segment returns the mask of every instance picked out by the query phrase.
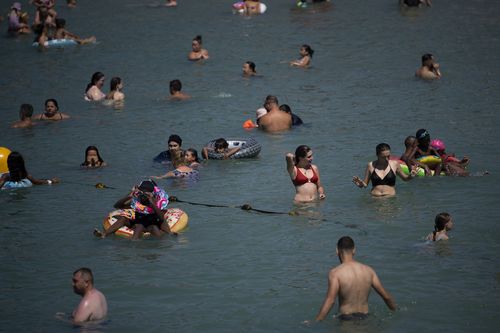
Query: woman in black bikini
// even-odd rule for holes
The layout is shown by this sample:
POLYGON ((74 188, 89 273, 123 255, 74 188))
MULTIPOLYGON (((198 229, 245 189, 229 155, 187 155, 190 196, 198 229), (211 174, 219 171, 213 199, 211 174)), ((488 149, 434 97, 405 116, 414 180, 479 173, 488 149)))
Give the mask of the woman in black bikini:
POLYGON ((400 166, 398 161, 390 160, 390 146, 384 142, 376 146, 377 160, 368 163, 365 173, 364 181, 355 175, 353 179, 354 184, 361 188, 366 188, 371 180, 373 187, 371 193, 374 196, 382 196, 395 195, 396 173, 403 181, 409 181, 416 175, 416 171, 413 168, 410 175, 404 174, 400 166))
POLYGON ((286 156, 287 170, 294 185, 296 190, 296 194, 294 200, 297 202, 310 202, 318 199, 324 199, 326 196, 320 180, 319 170, 316 165, 312 164, 313 153, 310 147, 302 145, 296 148, 295 155, 289 152, 286 156))
POLYGON ((59 107, 57 101, 54 99, 47 99, 45 102, 45 112, 41 114, 36 117, 38 120, 44 120, 57 121, 70 118, 70 116, 61 112, 59 112, 59 107))

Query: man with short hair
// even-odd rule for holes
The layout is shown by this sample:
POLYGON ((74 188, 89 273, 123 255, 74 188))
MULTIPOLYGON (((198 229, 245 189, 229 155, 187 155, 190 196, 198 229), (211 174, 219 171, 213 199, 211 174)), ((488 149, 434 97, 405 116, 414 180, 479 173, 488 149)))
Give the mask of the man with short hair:
POLYGON ((98 290, 94 288, 92 271, 88 268, 83 267, 76 270, 73 274, 73 289, 75 293, 83 297, 77 308, 73 312, 73 322, 78 323, 100 320, 105 318, 107 314, 107 304, 105 296, 98 290))
POLYGON ((336 252, 341 264, 335 268, 331 269, 328 275, 328 290, 323 304, 316 318, 317 321, 323 320, 334 305, 337 294, 339 297, 339 319, 347 320, 354 319, 361 319, 367 316, 368 312, 368 299, 371 287, 381 296, 388 307, 392 310, 396 310, 396 305, 391 295, 385 290, 376 273, 371 267, 360 263, 354 260, 355 248, 353 239, 347 235, 338 240, 336 252))
POLYGON ((266 99, 264 106, 268 112, 266 114, 259 118, 259 127, 268 132, 277 132, 287 130, 291 128, 292 124, 292 119, 291 115, 279 109, 279 105, 277 97, 269 95, 266 99))

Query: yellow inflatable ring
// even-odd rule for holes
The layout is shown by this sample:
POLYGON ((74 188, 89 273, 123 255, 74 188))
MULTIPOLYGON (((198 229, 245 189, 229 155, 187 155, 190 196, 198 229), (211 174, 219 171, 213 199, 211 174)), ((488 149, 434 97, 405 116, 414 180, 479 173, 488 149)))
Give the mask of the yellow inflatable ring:
POLYGON ((7 163, 7 159, 9 155, 11 152, 8 148, 2 147, 0 147, 0 174, 6 173, 9 172, 8 166, 7 163))
MULTIPOLYGON (((169 227, 172 232, 179 232, 183 230, 187 227, 188 223, 188 215, 182 210, 178 208, 170 208, 166 210, 164 216, 165 222, 163 223, 168 223, 169 227)), ((117 210, 110 212, 103 222, 103 226, 104 230, 108 230, 113 224, 117 222, 117 217, 120 216, 131 217, 133 213, 131 209, 125 209, 121 210, 117 210)), ((115 235, 125 238, 131 238, 133 234, 133 229, 124 226, 119 229, 115 232, 115 235)), ((143 237, 147 237, 150 236, 150 233, 144 233, 143 237)))

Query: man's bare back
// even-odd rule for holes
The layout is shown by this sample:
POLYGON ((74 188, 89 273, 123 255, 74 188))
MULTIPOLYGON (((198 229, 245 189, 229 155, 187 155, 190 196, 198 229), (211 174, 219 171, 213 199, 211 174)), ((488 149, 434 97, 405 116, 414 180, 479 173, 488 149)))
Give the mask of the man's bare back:
POLYGON ((339 296, 339 314, 344 315, 369 314, 368 299, 372 286, 383 299, 388 307, 392 310, 396 310, 396 305, 390 294, 385 290, 376 273, 371 267, 355 261, 353 257, 355 252, 354 243, 351 238, 346 236, 341 238, 337 246, 337 254, 342 264, 332 269, 331 269, 328 275, 328 290, 323 304, 315 320, 323 320, 334 305, 336 297, 339 296))
POLYGON ((93 321, 100 320, 105 318, 107 314, 107 304, 105 296, 97 289, 93 288, 92 290, 88 291, 82 299, 80 303, 73 313, 73 317, 75 322, 80 322, 93 321))

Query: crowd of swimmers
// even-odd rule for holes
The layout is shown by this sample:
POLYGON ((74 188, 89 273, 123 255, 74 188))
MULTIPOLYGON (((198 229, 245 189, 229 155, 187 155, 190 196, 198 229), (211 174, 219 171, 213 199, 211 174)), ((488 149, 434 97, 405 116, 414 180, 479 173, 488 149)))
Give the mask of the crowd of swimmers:
MULTIPOLYGON (((169 202, 167 193, 152 179, 177 178, 197 179, 200 162, 197 150, 193 148, 183 150, 180 136, 173 134, 168 139, 168 149, 159 153, 153 161, 170 165, 169 170, 162 175, 152 176, 136 185, 113 206, 121 211, 115 223, 106 230, 94 230, 95 237, 106 238, 125 225, 133 229, 132 239, 139 239, 144 231, 160 237, 166 234, 174 235, 164 217, 169 202)), ((468 175, 467 166, 470 160, 466 157, 460 159, 446 152, 445 144, 439 139, 431 140, 430 135, 425 129, 419 129, 414 136, 409 136, 404 140, 405 150, 401 157, 393 158, 389 144, 383 143, 376 146, 376 160, 369 162, 363 178, 353 176, 353 183, 360 188, 365 188, 372 184, 371 195, 376 196, 386 196, 395 195, 396 176, 407 182, 416 176, 418 168, 422 168, 426 176, 437 175, 468 175), (425 156, 437 156, 440 161, 429 164, 422 162, 420 158, 425 156), (407 168, 407 173, 402 170, 403 162, 407 168)), ((389 309, 395 310, 397 306, 392 296, 385 290, 373 268, 354 260, 355 246, 352 237, 345 236, 338 239, 336 251, 341 264, 328 273, 328 291, 315 320, 324 320, 339 296, 339 319, 351 319, 364 318, 368 312, 368 295, 372 287, 382 297, 389 309)), ((15 1, 10 8, 8 32, 13 35, 30 33, 32 28, 37 34, 36 42, 43 47, 49 39, 71 39, 80 44, 94 42, 96 37, 82 38, 66 30, 66 21, 58 16, 55 10, 55 0, 32 0, 35 10, 35 17, 32 27, 28 22, 28 14, 21 11, 21 4, 15 1)), ((308 145, 299 145, 294 152, 285 154, 286 168, 295 189, 294 201, 300 203, 322 200, 326 198, 326 192, 321 180, 319 168, 313 163, 313 151, 308 145)), ((104 319, 107 314, 107 305, 105 296, 94 287, 92 271, 87 268, 80 268, 73 273, 74 292, 82 296, 82 300, 73 313, 74 323, 104 319)), ((251 127, 257 127, 267 132, 281 132, 303 123, 287 104, 280 105, 276 96, 269 95, 256 113, 255 125, 250 121, 251 127)), ((23 157, 18 151, 12 151, 7 158, 8 172, 0 176, 0 188, 5 189, 45 184, 50 185, 60 182, 57 177, 42 179, 35 178, 27 171, 23 157)), ((22 103, 19 113, 20 120, 13 123, 11 128, 30 128, 40 121, 57 121, 71 118, 60 110, 56 99, 46 99, 43 113, 33 116, 33 105, 22 103)), ((103 93, 105 78, 103 73, 95 72, 85 90, 84 97, 86 101, 121 101, 125 98, 122 79, 116 76, 111 79, 109 93, 103 93)), ((435 218, 434 231, 425 238, 430 241, 447 240, 454 223, 449 213, 440 213, 435 218)), ((441 79, 440 67, 432 54, 424 54, 415 75, 426 80, 441 79)), ((202 157, 208 159, 211 152, 219 153, 225 158, 229 158, 239 151, 240 147, 230 148, 226 139, 218 138, 212 147, 202 147, 202 157)), ((107 166, 96 146, 86 147, 82 168, 99 168, 107 166)), ((203 46, 202 37, 199 35, 192 39, 191 50, 187 56, 190 61, 204 61, 210 59, 209 52, 203 46)), ((299 50, 300 58, 289 62, 290 66, 308 68, 311 64, 314 50, 305 43, 299 50)), ((169 83, 170 98, 174 100, 184 100, 192 97, 182 91, 182 82, 176 78, 169 83)), ((255 62, 248 61, 243 64, 242 72, 245 77, 257 76, 255 62)), ((259 14, 260 1, 247 1, 243 3, 247 14, 259 14)), ((431 0, 401 0, 401 5, 409 7, 430 6, 431 0)), ((176 0, 165 0, 168 7, 178 6, 176 0)), ((68 6, 76 7, 76 0, 67 0, 68 6)), ((299 0, 298 6, 305 6, 307 0, 299 0)))

